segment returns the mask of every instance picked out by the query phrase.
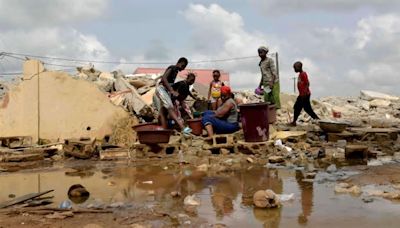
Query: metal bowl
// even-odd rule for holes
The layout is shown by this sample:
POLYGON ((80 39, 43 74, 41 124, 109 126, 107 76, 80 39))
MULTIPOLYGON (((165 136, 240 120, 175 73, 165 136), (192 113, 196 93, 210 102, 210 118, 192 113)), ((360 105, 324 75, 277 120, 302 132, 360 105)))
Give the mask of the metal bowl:
POLYGON ((349 124, 341 122, 331 121, 319 121, 319 125, 321 129, 325 132, 330 133, 340 133, 344 131, 349 125, 349 124))

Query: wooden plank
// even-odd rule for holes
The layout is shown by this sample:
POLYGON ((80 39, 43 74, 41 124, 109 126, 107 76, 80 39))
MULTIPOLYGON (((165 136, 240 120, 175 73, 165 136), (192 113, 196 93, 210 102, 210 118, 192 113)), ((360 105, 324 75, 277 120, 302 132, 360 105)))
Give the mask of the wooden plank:
POLYGON ((4 208, 18 204, 24 202, 28 200, 33 199, 38 197, 49 193, 55 191, 53 190, 49 190, 47 191, 36 193, 32 193, 25 195, 22 196, 10 201, 5 201, 7 202, 0 203, 0 208, 4 208))
POLYGON ((128 159, 129 157, 129 149, 119 148, 115 148, 117 149, 111 149, 100 151, 100 159, 102 160, 106 160, 123 159, 128 159))

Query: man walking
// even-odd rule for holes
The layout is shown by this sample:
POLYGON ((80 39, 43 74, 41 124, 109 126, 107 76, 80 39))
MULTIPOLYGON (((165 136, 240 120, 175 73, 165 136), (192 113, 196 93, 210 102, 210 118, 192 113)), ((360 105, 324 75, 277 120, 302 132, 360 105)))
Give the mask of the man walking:
POLYGON ((295 62, 293 66, 296 73, 299 73, 298 77, 297 88, 298 86, 299 95, 294 106, 294 118, 292 123, 291 124, 292 126, 296 126, 296 122, 303 108, 313 119, 318 119, 320 118, 316 115, 311 106, 310 99, 311 93, 309 88, 310 84, 309 82, 307 73, 303 71, 302 67, 302 63, 298 61, 299 62, 295 62))

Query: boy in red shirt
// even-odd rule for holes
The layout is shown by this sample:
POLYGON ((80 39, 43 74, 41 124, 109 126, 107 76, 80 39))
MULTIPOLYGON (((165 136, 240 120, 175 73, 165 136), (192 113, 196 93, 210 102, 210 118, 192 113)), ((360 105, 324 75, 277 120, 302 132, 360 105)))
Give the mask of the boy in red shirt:
POLYGON ((311 106, 310 99, 311 93, 309 88, 310 82, 309 84, 307 73, 303 71, 302 67, 302 63, 298 61, 299 62, 295 62, 293 66, 296 73, 299 73, 298 77, 297 88, 298 86, 299 95, 294 106, 294 117, 293 121, 290 125, 296 126, 296 122, 303 108, 313 119, 318 119, 320 118, 316 115, 311 106))

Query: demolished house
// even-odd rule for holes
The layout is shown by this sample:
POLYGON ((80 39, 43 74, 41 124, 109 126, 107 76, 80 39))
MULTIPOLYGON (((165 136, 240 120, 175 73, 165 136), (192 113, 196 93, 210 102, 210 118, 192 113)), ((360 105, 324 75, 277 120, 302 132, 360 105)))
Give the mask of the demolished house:
MULTIPOLYGON (((8 85, 0 101, 0 172, 9 172, 27 169, 49 167, 55 162, 71 157, 79 159, 92 159, 92 165, 100 160, 113 160, 132 161, 135 165, 110 174, 111 167, 104 168, 101 175, 94 175, 94 168, 78 167, 65 171, 65 175, 85 177, 98 176, 102 180, 81 181, 85 186, 96 194, 97 189, 116 189, 117 181, 124 186, 122 192, 104 192, 107 198, 114 197, 123 201, 128 193, 139 192, 152 197, 160 189, 168 189, 166 198, 175 200, 187 192, 177 190, 175 186, 186 186, 185 181, 194 181, 190 184, 201 183, 200 178, 216 175, 215 180, 223 177, 237 178, 234 171, 240 171, 240 180, 248 185, 253 176, 254 182, 250 187, 241 184, 243 204, 258 207, 256 211, 273 210, 289 199, 294 199, 294 194, 283 194, 281 187, 274 191, 260 187, 259 183, 279 179, 273 173, 279 169, 288 173, 294 171, 299 182, 317 186, 321 183, 336 182, 335 193, 370 194, 393 200, 400 200, 400 191, 394 190, 368 193, 367 189, 357 183, 355 174, 336 167, 337 162, 360 161, 368 168, 400 162, 400 145, 398 137, 400 122, 400 97, 369 91, 362 91, 358 97, 326 97, 312 101, 314 110, 324 121, 314 122, 304 113, 300 116, 298 126, 292 127, 287 125, 292 119, 293 108, 297 95, 281 93, 281 109, 276 112, 276 121, 266 120, 269 130, 264 132, 263 141, 246 142, 243 129, 231 134, 219 134, 207 139, 202 134, 186 136, 172 130, 166 130, 167 138, 162 134, 154 135, 156 131, 164 133, 155 122, 155 114, 152 104, 156 81, 163 71, 137 71, 132 75, 124 75, 121 71, 101 72, 92 66, 78 67, 74 76, 65 72, 46 70, 40 61, 30 59, 24 63, 23 73, 18 83, 8 85), (145 138, 141 139, 138 127, 147 127, 145 138), (154 173, 162 174, 161 178, 151 178, 154 173), (266 172, 271 171, 273 175, 265 177, 266 172), (355 183, 338 183, 349 180, 355 183), (121 175, 127 176, 121 182, 121 175), (297 177, 297 172, 301 172, 301 177, 297 177), (112 182, 107 179, 113 176, 112 182)), ((14 200, 4 202, 0 207, 12 207, 31 203, 27 197, 36 198, 53 190, 24 195, 24 191, 15 191, 11 188, 4 188, 3 192, 14 192, 18 197, 14 200)), ((259 104, 264 99, 252 91, 234 91, 235 99, 240 104, 259 104)), ((127 209, 124 202, 115 202, 92 210, 93 203, 88 204, 82 211, 93 213, 114 212, 115 206, 127 209)), ((198 73, 197 81, 205 88, 195 87, 202 104, 207 106, 206 90, 212 71, 208 70, 206 80, 198 73)), ((193 194, 173 203, 196 207, 201 204, 193 194)), ((20 186, 25 189, 35 184, 35 178, 26 178, 20 186)), ((68 207, 67 199, 59 205, 67 213, 78 212, 68 207)), ((65 198, 63 187, 53 187, 58 198, 65 198)), ((190 100, 193 111, 201 112, 204 108, 190 100)), ((55 216, 54 207, 38 215, 55 216)), ((29 209, 15 209, 14 213, 29 213, 29 209)), ((218 192, 209 202, 222 199, 218 192)), ((34 204, 41 204, 46 201, 34 200, 34 204)), ((215 181, 218 185, 229 181, 215 181)), ((7 181, 13 185, 19 181, 7 181)), ((107 163, 114 167, 118 163, 107 163)), ((186 77, 183 71, 181 79, 186 77)))
POLYGON ((20 83, 11 88, 2 101, 0 113, 0 124, 1 130, 0 137, 23 136, 31 136, 35 142, 40 138, 55 141, 76 137, 90 137, 101 138, 108 134, 111 134, 112 126, 121 119, 126 118, 130 115, 122 109, 124 108, 112 104, 105 94, 100 91, 96 85, 87 81, 75 79, 64 72, 50 71, 46 71, 41 63, 36 60, 28 60, 24 64, 23 76, 20 83))

